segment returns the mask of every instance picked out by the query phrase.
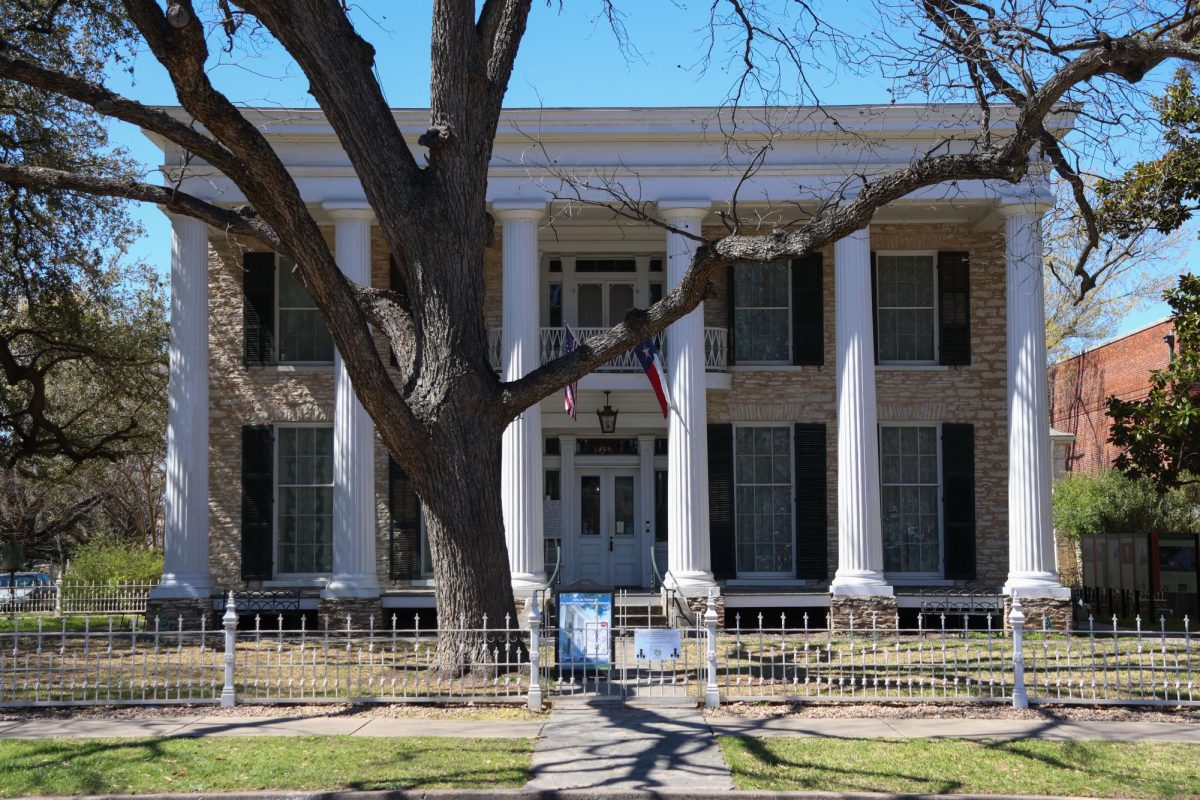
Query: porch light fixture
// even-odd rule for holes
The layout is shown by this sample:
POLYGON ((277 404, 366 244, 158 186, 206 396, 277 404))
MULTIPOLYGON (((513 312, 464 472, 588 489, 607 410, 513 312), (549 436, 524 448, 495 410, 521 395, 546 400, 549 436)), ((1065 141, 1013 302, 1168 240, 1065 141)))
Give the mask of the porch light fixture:
POLYGON ((603 409, 597 409, 596 413, 599 420, 600 427, 602 434, 611 434, 615 432, 617 419, 619 411, 612 408, 609 402, 609 392, 605 391, 605 397, 606 401, 603 409))

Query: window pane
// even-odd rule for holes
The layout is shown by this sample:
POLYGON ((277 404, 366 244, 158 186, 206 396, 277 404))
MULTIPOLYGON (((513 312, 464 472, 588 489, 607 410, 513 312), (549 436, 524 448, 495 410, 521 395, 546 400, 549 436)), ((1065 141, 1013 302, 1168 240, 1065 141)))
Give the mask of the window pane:
POLYGON ((733 271, 735 306, 734 313, 734 344, 736 359, 744 361, 787 361, 790 356, 790 306, 789 302, 790 280, 788 266, 783 264, 748 264, 736 266, 733 271))
POLYGON ((609 326, 612 327, 623 322, 627 312, 634 307, 634 288, 632 284, 614 284, 609 286, 609 326))
POLYGON ((603 301, 602 286, 598 284, 579 284, 578 289, 578 323, 581 328, 598 328, 603 327, 603 301))
POLYGON ((332 553, 332 516, 333 510, 332 445, 333 432, 331 427, 284 428, 277 430, 278 492, 278 514, 276 527, 278 558, 278 570, 282 573, 327 573, 331 571, 332 553))
POLYGON ((937 428, 933 426, 887 426, 880 429, 881 473, 881 504, 885 571, 905 573, 938 573, 941 569, 940 515, 937 440, 937 428))
POLYGON ((735 498, 738 569, 744 573, 791 573, 794 564, 791 436, 789 427, 738 426, 735 430, 735 498))
POLYGON ((878 342, 878 357, 881 362, 928 362, 936 359, 935 344, 935 294, 933 257, 925 255, 882 255, 877 258, 876 271, 876 282, 878 342))

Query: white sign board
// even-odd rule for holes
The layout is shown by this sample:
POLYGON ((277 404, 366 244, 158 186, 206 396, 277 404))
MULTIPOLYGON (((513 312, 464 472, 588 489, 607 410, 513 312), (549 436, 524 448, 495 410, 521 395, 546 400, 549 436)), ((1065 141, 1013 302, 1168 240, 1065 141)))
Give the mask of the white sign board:
POLYGON ((680 631, 676 629, 637 629, 634 633, 634 652, 636 661, 661 661, 679 658, 681 654, 681 638, 680 631))

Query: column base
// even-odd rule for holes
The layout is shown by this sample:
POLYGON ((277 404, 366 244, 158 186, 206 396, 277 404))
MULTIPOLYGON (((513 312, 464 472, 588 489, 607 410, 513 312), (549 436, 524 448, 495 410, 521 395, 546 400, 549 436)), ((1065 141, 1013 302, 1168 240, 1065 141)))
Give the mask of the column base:
POLYGON ((869 629, 873 626, 881 628, 893 628, 896 623, 897 603, 895 597, 890 594, 874 594, 854 595, 834 593, 830 597, 829 628, 834 629, 849 629, 852 625, 855 630, 869 629))
POLYGON ((700 597, 706 601, 709 593, 719 594, 719 588, 712 573, 707 571, 668 571, 663 580, 664 587, 674 590, 686 598, 700 597))
POLYGON ((322 595, 318 607, 318 614, 321 626, 327 619, 330 630, 345 629, 348 617, 353 630, 368 630, 372 625, 376 631, 390 627, 390 621, 386 621, 380 596, 362 598, 354 597, 330 597, 322 595))
MULTIPOLYGON (((1070 592, 1066 589, 1066 596, 1039 596, 1020 593, 1016 595, 1020 599, 1021 610, 1025 617, 1024 629, 1028 632, 1041 630, 1045 627, 1053 631, 1065 631, 1073 628, 1073 608, 1071 604, 1070 592)), ((1010 594, 1004 599, 1004 626, 1009 627, 1009 615, 1012 609, 1012 595, 1010 594)))
POLYGON ((512 590, 515 598, 528 598, 547 587, 547 577, 542 573, 512 573, 511 578, 512 590))
POLYGON ((147 628, 154 629, 156 622, 162 630, 178 628, 182 619, 182 628, 186 631, 200 630, 202 622, 207 630, 213 630, 216 624, 218 615, 213 608, 213 600, 209 597, 157 597, 152 593, 146 604, 145 619, 147 628))
POLYGON ((838 570, 830 586, 831 595, 836 595, 856 597, 875 596, 891 597, 894 593, 893 589, 881 573, 873 570, 860 570, 856 571, 838 570))

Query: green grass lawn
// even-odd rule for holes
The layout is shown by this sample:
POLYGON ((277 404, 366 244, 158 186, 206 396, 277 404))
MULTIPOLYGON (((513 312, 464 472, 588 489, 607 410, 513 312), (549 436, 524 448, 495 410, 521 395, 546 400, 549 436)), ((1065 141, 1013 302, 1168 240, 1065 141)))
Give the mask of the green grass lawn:
POLYGON ((440 788, 520 788, 528 779, 533 739, 380 738, 337 736, 293 737, 268 736, 254 737, 205 737, 207 738, 0 740, 0 796, 114 794, 164 792, 206 792, 279 789, 302 790, 440 788))
POLYGON ((864 791, 910 793, 984 793, 1139 798, 1200 798, 1200 745, 1135 742, 1058 742, 1031 740, 1012 741, 845 739, 720 737, 721 749, 732 770, 736 788, 778 791, 864 791))

